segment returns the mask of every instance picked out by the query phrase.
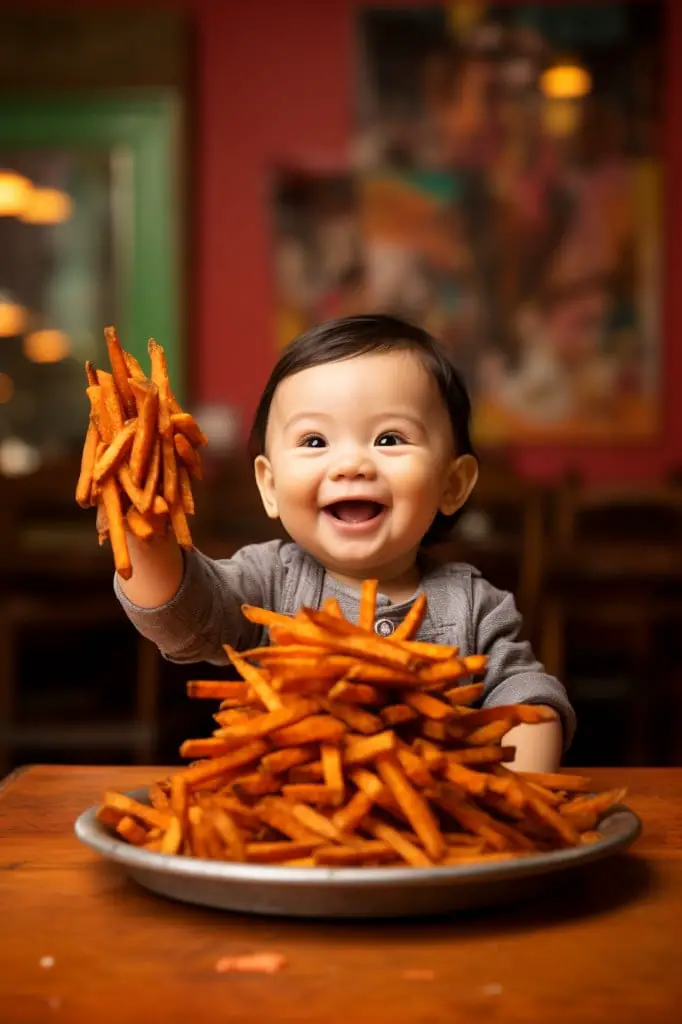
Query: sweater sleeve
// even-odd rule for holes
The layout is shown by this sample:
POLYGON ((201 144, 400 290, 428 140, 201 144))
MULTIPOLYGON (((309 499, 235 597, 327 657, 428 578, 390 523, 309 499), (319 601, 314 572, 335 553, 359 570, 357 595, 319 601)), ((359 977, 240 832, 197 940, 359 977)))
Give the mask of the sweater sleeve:
POLYGON ((195 550, 184 554, 184 576, 177 592, 164 606, 149 609, 136 606, 123 593, 117 576, 114 582, 115 592, 125 612, 138 631, 153 642, 167 660, 180 663, 204 661, 217 665, 227 664, 227 658, 223 649, 224 644, 243 650, 260 644, 263 639, 263 627, 247 622, 241 611, 241 605, 245 603, 276 610, 279 606, 286 568, 286 558, 282 556, 288 545, 279 540, 243 547, 231 559, 213 560, 195 550))
POLYGON ((576 717, 564 686, 554 677, 546 673, 543 666, 535 657, 529 643, 518 639, 522 619, 511 594, 494 588, 486 581, 479 577, 474 579, 474 623, 475 651, 488 656, 483 706, 498 706, 508 704, 542 704, 553 708, 561 716, 565 748, 570 745, 575 731, 576 717))

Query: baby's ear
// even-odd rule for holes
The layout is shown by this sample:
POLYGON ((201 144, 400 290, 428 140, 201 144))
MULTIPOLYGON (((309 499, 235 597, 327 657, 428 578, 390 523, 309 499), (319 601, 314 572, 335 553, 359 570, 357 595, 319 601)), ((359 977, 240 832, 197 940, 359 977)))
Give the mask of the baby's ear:
POLYGON ((255 459, 254 466, 255 478, 265 510, 268 516, 273 519, 278 519, 279 515, 273 473, 269 460, 264 455, 260 455, 255 459))
POLYGON ((464 505, 475 485, 478 478, 478 464, 474 456, 467 454, 455 458, 448 468, 445 487, 439 507, 440 512, 446 515, 452 515, 464 505))

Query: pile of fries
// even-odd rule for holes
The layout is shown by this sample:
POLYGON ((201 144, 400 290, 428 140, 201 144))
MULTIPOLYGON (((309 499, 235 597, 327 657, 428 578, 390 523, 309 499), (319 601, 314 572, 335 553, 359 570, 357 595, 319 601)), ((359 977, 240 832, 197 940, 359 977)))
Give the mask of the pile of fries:
POLYGON ((104 332, 112 371, 96 370, 90 362, 86 362, 87 392, 91 408, 75 499, 84 508, 97 506, 97 526, 100 544, 110 539, 117 573, 124 579, 130 578, 132 569, 126 537, 126 528, 139 539, 147 540, 155 534, 164 534, 170 524, 180 545, 191 550, 192 539, 186 515, 195 513, 191 478, 200 479, 203 473, 199 449, 208 442, 193 417, 182 410, 170 387, 164 350, 153 338, 148 343, 152 375, 148 378, 135 358, 122 349, 114 327, 107 327, 104 332))
POLYGON ((97 816, 120 837, 146 850, 221 860, 298 866, 449 865, 508 858, 596 841, 600 815, 623 798, 624 789, 589 795, 589 779, 567 774, 514 773, 504 765, 514 758, 514 748, 503 744, 504 735, 517 723, 539 723, 553 714, 542 707, 523 705, 474 709, 484 684, 470 680, 485 670, 485 656, 458 657, 457 649, 413 640, 425 613, 426 601, 422 594, 389 639, 373 633, 377 584, 369 580, 363 586, 358 626, 345 620, 335 599, 326 602, 321 612, 303 608, 294 618, 247 605, 242 610, 249 621, 269 627, 271 644, 241 653, 225 648, 242 681, 198 681, 187 683, 190 697, 221 700, 211 737, 186 740, 180 753, 195 762, 150 787, 150 807, 119 793, 107 793, 97 816))

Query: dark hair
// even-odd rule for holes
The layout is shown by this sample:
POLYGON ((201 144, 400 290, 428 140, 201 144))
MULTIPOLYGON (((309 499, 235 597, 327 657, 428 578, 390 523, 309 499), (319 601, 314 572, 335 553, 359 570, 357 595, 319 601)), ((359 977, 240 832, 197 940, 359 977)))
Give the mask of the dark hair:
MULTIPOLYGON (((475 454, 469 430, 471 408, 468 393, 462 380, 443 347, 425 330, 394 316, 372 314, 351 316, 327 321, 301 334, 285 348, 272 371, 258 404, 248 443, 249 454, 254 459, 265 452, 265 440, 270 410, 276 389, 283 380, 308 368, 376 352, 405 349, 415 352, 436 383, 449 415, 457 454, 475 454)), ((437 513, 422 543, 428 545, 444 540, 461 514, 459 510, 452 515, 437 513)))

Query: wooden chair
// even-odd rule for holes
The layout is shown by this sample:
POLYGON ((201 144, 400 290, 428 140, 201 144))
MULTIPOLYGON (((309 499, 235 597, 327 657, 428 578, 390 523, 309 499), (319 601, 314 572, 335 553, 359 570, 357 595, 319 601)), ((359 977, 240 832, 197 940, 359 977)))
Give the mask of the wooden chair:
MULTIPOLYGON (((672 706, 679 717, 680 701, 657 639, 657 633, 670 623, 682 621, 682 487, 675 485, 601 487, 587 486, 570 477, 557 490, 545 591, 542 602, 540 654, 548 670, 566 682, 567 665, 566 650, 568 626, 579 626, 595 654, 609 647, 617 654, 627 653, 630 683, 625 682, 620 697, 627 709, 627 757, 630 763, 641 764, 671 756, 669 751, 665 755, 652 718, 653 707, 672 706)), ((592 682, 592 697, 598 698, 599 684, 592 682)), ((589 686, 581 696, 590 699, 589 686)))
MULTIPOLYGON (((141 637, 137 638, 134 674, 133 714, 129 721, 87 720, 78 724, 57 716, 49 722, 23 722, 18 708, 21 701, 19 652, 26 637, 35 641, 51 630, 69 631, 76 645, 92 629, 111 626, 129 629, 112 589, 111 556, 109 550, 97 548, 93 515, 78 509, 73 500, 73 488, 78 466, 68 463, 49 467, 28 477, 14 479, 0 478, 0 775, 23 748, 61 750, 73 756, 87 744, 96 749, 129 750, 132 760, 140 764, 154 761, 158 727, 157 695, 159 679, 159 654, 153 646, 141 637)), ((54 666, 55 683, 68 675, 68 666, 54 666)))

